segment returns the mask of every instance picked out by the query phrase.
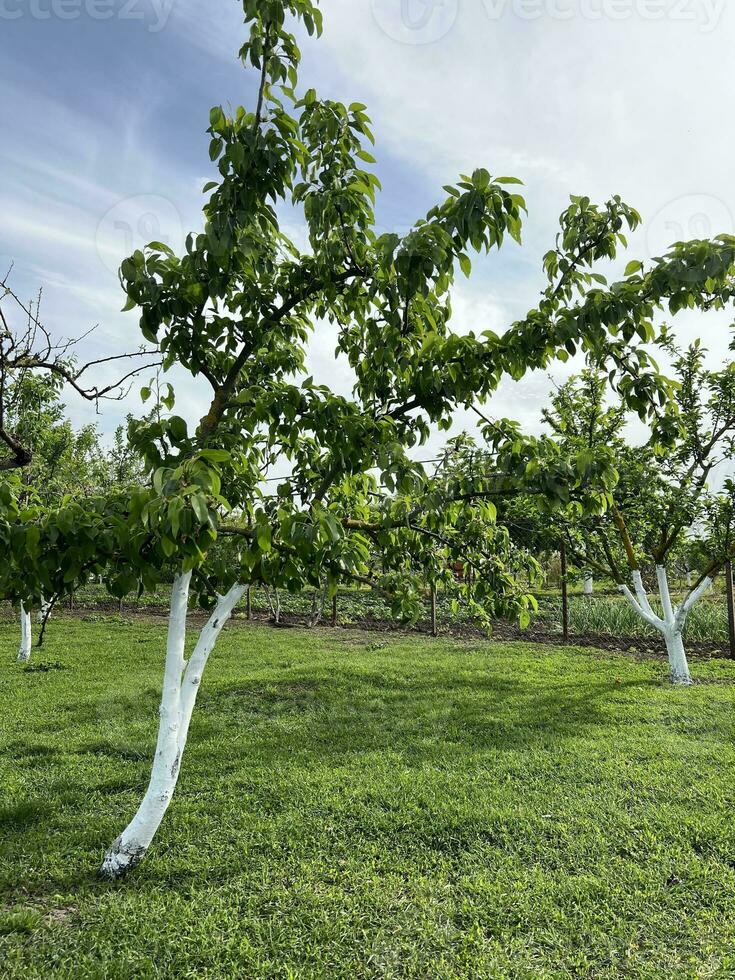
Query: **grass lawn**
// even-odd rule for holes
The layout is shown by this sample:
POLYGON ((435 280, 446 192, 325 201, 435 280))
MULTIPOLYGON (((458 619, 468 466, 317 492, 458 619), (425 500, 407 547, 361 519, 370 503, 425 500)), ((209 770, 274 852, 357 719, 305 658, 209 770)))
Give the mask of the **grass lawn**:
POLYGON ((574 649, 428 640, 416 637, 242 627, 227 629, 210 660, 193 724, 177 795, 145 862, 123 883, 109 885, 96 877, 103 850, 130 818, 147 783, 162 668, 164 629, 156 623, 57 619, 35 661, 64 668, 25 671, 13 662, 18 637, 14 624, 0 625, 0 977, 122 977, 323 978, 639 978, 735 977, 735 750, 733 742, 734 663, 694 662, 693 672, 706 683, 675 691, 664 682, 665 665, 574 649))

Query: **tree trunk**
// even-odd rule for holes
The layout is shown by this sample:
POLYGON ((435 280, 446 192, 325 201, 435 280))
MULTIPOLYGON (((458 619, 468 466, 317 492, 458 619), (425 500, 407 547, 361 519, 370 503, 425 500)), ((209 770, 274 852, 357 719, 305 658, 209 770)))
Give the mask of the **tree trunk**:
POLYGON ((728 617, 728 627, 730 658, 735 660, 735 597, 733 594, 733 561, 727 561, 725 567, 725 588, 728 617))
POLYGON ((635 595, 627 586, 621 584, 620 589, 641 618, 663 635, 666 644, 671 682, 679 687, 693 684, 688 665, 682 635, 689 613, 694 605, 711 586, 712 580, 707 576, 691 591, 677 608, 673 606, 669 590, 667 570, 664 566, 657 566, 656 571, 663 616, 656 615, 648 599, 639 571, 633 571, 632 576, 635 595))
POLYGON ((667 629, 664 634, 669 664, 670 678, 673 684, 681 686, 687 686, 693 683, 689 669, 681 632, 674 629, 667 629))
POLYGON ((171 801, 177 782, 191 718, 206 663, 218 637, 232 610, 245 592, 245 587, 235 586, 225 596, 221 596, 208 622, 201 632, 190 660, 186 662, 184 655, 189 588, 191 576, 190 572, 177 575, 172 589, 167 648, 156 750, 148 788, 133 819, 104 856, 101 873, 108 878, 118 878, 140 862, 148 849, 171 801))
POLYGON ((312 595, 311 612, 308 621, 308 628, 314 628, 318 624, 321 618, 320 594, 316 589, 312 595))
POLYGON ((266 587, 266 592, 271 612, 272 619, 275 625, 280 625, 280 615, 281 609, 279 593, 277 587, 269 588, 271 587, 266 587))
POLYGON ((42 624, 45 620, 50 609, 51 605, 51 600, 43 599, 40 607, 37 613, 36 620, 37 618, 37 623, 42 624))
POLYGON ((583 585, 583 589, 584 595, 589 596, 593 595, 594 589, 594 580, 592 575, 585 575, 583 585))
POLYGON ((30 612, 26 611, 23 603, 21 601, 20 606, 20 615, 21 637, 17 657, 17 661, 23 663, 29 662, 31 657, 32 631, 31 618, 30 612))
POLYGON ((568 589, 568 571, 566 549, 566 542, 562 539, 560 546, 560 564, 561 582, 562 608, 562 624, 563 642, 566 644, 569 640, 569 612, 568 589))
POLYGON ((309 620, 309 627, 314 628, 324 619, 327 599, 328 595, 328 586, 326 581, 319 590, 315 590, 312 596, 311 614, 309 620))

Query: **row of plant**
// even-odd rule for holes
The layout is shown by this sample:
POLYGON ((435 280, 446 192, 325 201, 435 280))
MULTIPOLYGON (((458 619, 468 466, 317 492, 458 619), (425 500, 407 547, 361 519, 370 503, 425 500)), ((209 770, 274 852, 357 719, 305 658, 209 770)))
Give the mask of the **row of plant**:
MULTIPOLYGON (((597 594, 593 596, 569 595, 569 627, 571 636, 623 639, 656 638, 656 630, 638 616, 625 598, 619 595, 597 594)), ((124 601, 113 599, 103 584, 89 583, 78 590, 64 606, 75 610, 135 613, 165 612, 170 605, 171 587, 164 584, 139 596, 127 596, 124 601)), ((336 595, 337 622, 340 626, 388 624, 397 627, 408 625, 395 615, 388 600, 378 592, 365 588, 339 589, 336 595)), ((728 612, 724 595, 712 593, 694 607, 685 627, 685 636, 689 641, 726 645, 729 638, 728 612)), ((314 616, 315 604, 319 612, 318 621, 324 624, 331 622, 333 601, 317 590, 303 590, 297 593, 279 590, 277 597, 279 612, 285 622, 291 617, 307 622, 314 616)), ((539 632, 562 633, 562 602, 558 592, 544 591, 537 594, 538 608, 529 637, 539 632)), ((462 608, 453 608, 452 597, 440 591, 437 595, 437 622, 440 629, 473 624, 473 616, 462 608)), ((274 619, 275 598, 273 591, 260 587, 252 587, 250 608, 257 618, 274 619)), ((244 617, 248 600, 244 595, 235 609, 235 615, 244 617)), ((424 629, 432 614, 428 597, 421 619, 424 629)), ((7 619, 16 615, 11 606, 5 602, 0 608, 7 619)), ((654 611, 661 615, 660 605, 652 600, 654 611)))

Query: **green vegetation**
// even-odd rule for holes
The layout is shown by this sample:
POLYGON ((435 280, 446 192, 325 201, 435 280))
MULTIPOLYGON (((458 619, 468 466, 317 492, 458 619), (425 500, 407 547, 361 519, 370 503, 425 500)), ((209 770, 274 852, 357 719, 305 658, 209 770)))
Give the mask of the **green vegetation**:
POLYGON ((0 775, 4 789, 0 819, 0 960, 4 977, 106 977, 388 978, 731 977, 735 972, 735 843, 732 831, 735 753, 732 737, 733 663, 696 663, 697 686, 679 691, 665 683, 666 664, 580 650, 317 631, 235 627, 224 632, 204 681, 176 800, 145 863, 119 884, 104 883, 96 875, 103 847, 133 813, 147 782, 156 730, 164 628, 118 617, 108 622, 58 621, 33 666, 11 666, 17 638, 14 624, 0 624, 5 704, 0 723, 0 775))
MULTIPOLYGON (((572 636, 611 638, 624 642, 628 639, 657 638, 657 632, 641 619, 622 596, 597 594, 593 598, 572 594, 570 598, 570 631, 572 636)), ((723 651, 728 642, 727 606, 722 589, 716 588, 693 608, 684 631, 689 641, 723 644, 723 651)), ((355 588, 338 590, 338 613, 340 625, 359 625, 369 620, 399 623, 395 618, 387 601, 373 590, 355 588)), ((539 610, 532 623, 540 630, 561 633, 562 623, 561 601, 558 590, 550 589, 538 594, 539 610)), ((117 603, 101 585, 90 584, 79 590, 74 597, 75 610, 116 611, 117 603)), ((129 597, 124 600, 124 612, 167 611, 170 598, 170 587, 164 585, 138 598, 129 597)), ((282 613, 307 616, 311 613, 313 592, 308 590, 294 595, 284 591, 279 594, 282 613)), ((439 591, 437 607, 439 626, 448 627, 465 624, 470 620, 464 610, 452 611, 450 597, 439 591)), ((259 614, 268 613, 269 607, 265 590, 254 588, 252 596, 252 609, 259 614)), ((327 602, 325 612, 326 621, 331 617, 331 602, 327 602)), ((243 599, 238 608, 238 616, 243 614, 245 604, 243 599)), ((424 621, 429 617, 428 599, 424 621)), ((659 604, 653 599, 653 609, 658 610, 659 604)), ((7 606, 6 615, 13 615, 7 606)))
MULTIPOLYGON (((573 636, 595 636, 618 639, 623 641, 627 638, 658 638, 657 631, 640 618, 623 597, 606 596, 593 598, 571 597, 570 602, 570 631, 573 636)), ((716 594, 721 591, 717 588, 712 597, 701 601, 691 610, 684 632, 687 641, 728 644, 727 606, 724 594, 716 594)), ((539 624, 552 630, 561 630, 561 600, 547 597, 540 602, 539 624)), ((660 610, 660 603, 652 599, 652 606, 656 612, 660 610)), ((657 639, 656 648, 660 645, 657 639)))

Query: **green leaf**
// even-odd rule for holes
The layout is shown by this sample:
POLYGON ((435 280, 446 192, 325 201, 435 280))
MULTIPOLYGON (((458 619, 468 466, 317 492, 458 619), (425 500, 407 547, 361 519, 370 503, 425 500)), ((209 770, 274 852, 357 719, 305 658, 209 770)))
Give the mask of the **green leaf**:
POLYGON ((174 553, 176 551, 176 547, 175 543, 165 536, 161 538, 161 546, 164 553, 167 557, 171 557, 174 553))
POLYGON ((35 556, 37 552, 40 539, 40 530, 37 525, 28 526, 26 533, 26 550, 33 556, 35 556))
POLYGON ((256 531, 256 536, 259 550, 265 553, 270 553, 272 546, 272 534, 270 525, 266 523, 258 523, 256 531))
POLYGON ((232 457, 231 453, 225 450, 215 449, 205 449, 199 452, 200 457, 215 463, 223 463, 231 461, 232 457))
POLYGON ((194 494, 191 498, 191 504, 197 518, 201 524, 205 524, 208 520, 209 512, 205 498, 200 494, 194 494))

